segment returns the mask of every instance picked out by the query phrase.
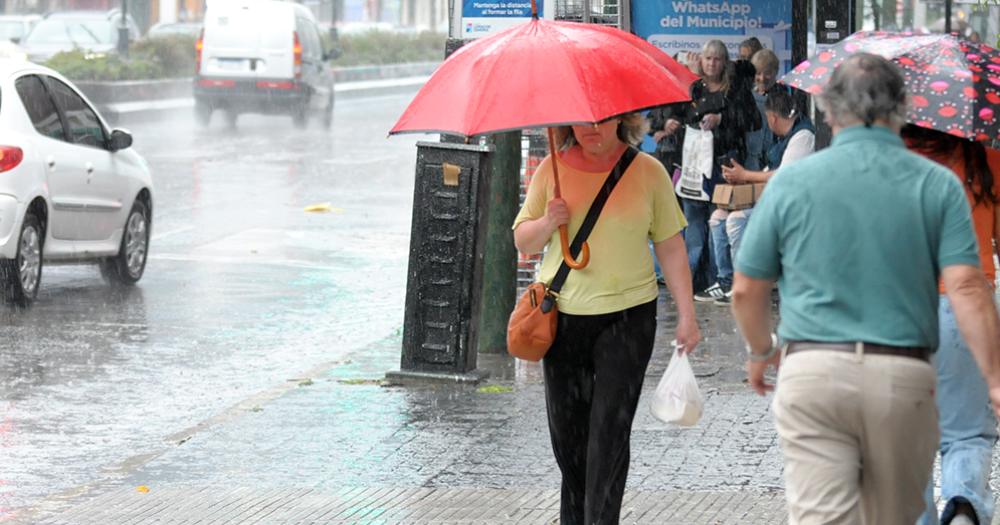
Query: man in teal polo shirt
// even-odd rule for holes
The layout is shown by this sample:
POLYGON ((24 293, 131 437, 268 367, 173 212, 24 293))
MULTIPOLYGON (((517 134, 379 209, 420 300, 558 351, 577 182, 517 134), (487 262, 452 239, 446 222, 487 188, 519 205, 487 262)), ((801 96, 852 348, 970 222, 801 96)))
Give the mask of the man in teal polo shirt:
POLYGON ((927 360, 937 344, 937 282, 942 277, 963 333, 987 382, 994 407, 1000 405, 1000 323, 989 286, 980 270, 968 205, 959 181, 946 169, 907 151, 898 133, 905 116, 906 94, 903 78, 895 66, 876 55, 856 54, 837 68, 819 100, 835 135, 832 147, 780 169, 770 182, 749 224, 736 263, 733 310, 748 347, 749 384, 760 394, 772 388, 764 379, 766 366, 782 364, 772 408, 785 460, 786 495, 791 524, 913 524, 923 510, 922 494, 930 476, 939 436, 934 396, 935 372, 927 360), (770 331, 770 290, 777 279, 781 296, 780 353, 770 331))

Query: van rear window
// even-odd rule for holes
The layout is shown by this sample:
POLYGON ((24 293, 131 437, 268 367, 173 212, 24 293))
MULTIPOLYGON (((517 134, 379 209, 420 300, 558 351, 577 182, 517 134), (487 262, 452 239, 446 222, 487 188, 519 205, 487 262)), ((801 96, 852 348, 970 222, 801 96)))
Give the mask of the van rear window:
POLYGON ((205 46, 250 49, 291 49, 293 40, 293 25, 290 14, 287 10, 269 8, 267 2, 247 8, 232 9, 210 13, 206 23, 205 46))

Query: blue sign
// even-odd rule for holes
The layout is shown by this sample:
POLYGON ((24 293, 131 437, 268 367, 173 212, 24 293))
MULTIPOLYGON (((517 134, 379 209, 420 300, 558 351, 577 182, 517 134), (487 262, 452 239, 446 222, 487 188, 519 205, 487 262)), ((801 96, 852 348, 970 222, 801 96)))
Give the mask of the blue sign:
POLYGON ((730 51, 731 58, 738 57, 739 42, 751 37, 757 37, 765 47, 774 51, 784 66, 783 72, 791 68, 791 50, 792 0, 746 0, 733 2, 712 0, 632 0, 632 24, 634 32, 671 56, 688 51, 700 51, 705 42, 714 39, 722 40, 730 51))
MULTIPOLYGON (((487 35, 528 21, 532 15, 531 0, 462 0, 462 38, 474 38, 487 35)), ((535 0, 540 18, 545 13, 543 0, 535 0)))
MULTIPOLYGON (((463 0, 463 6, 462 17, 467 18, 526 18, 532 16, 531 0, 463 0)), ((543 10, 543 0, 536 0, 537 8, 540 14, 543 10)))

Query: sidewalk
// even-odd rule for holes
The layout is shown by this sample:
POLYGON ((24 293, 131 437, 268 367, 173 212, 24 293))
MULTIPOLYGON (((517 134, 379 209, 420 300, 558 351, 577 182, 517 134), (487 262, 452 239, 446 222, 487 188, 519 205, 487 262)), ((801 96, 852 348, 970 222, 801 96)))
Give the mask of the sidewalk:
MULTIPOLYGON (((400 523, 425 524, 462 523, 493 524, 497 523, 542 524, 559 522, 559 493, 554 490, 503 489, 357 488, 333 492, 319 492, 308 489, 259 490, 231 489, 218 491, 211 487, 170 489, 148 494, 125 490, 110 493, 47 523, 71 525, 143 523, 197 523, 201 524, 252 523, 310 524, 315 523, 400 523)), ((785 523, 783 498, 780 493, 716 492, 702 493, 678 491, 646 492, 630 491, 625 495, 621 523, 664 524, 785 523)))
MULTIPOLYGON (((492 373, 484 385, 430 384, 403 387, 384 384, 384 372, 399 368, 400 333, 345 360, 319 368, 307 377, 291 378, 278 395, 260 396, 239 406, 236 417, 218 417, 194 426, 198 430, 156 452, 132 451, 123 475, 109 475, 84 487, 53 496, 16 516, 23 523, 80 524, 171 523, 489 523, 549 523, 557 519, 559 476, 549 445, 540 366, 500 356, 480 356, 480 367, 492 373)), ((692 360, 706 398, 706 415, 696 428, 681 429, 664 425, 648 415, 648 399, 667 363, 670 334, 661 329, 633 430, 631 469, 621 523, 778 524, 784 521, 780 455, 766 399, 753 395, 743 382, 743 357, 728 310, 712 305, 698 305, 706 342, 692 360)), ((672 323, 667 303, 661 298, 661 323, 672 323)))

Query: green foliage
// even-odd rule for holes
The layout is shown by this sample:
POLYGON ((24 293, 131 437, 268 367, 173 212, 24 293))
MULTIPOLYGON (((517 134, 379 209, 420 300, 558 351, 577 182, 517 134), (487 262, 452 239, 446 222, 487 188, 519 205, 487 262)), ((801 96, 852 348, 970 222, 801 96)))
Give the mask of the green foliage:
POLYGON ((341 56, 331 62, 335 66, 346 66, 391 64, 443 60, 446 40, 446 35, 428 31, 416 33, 400 33, 374 30, 362 33, 340 36, 339 47, 342 52, 341 56))
MULTIPOLYGON (((165 37, 141 40, 131 44, 129 59, 122 59, 117 54, 95 55, 79 50, 57 54, 45 64, 74 80, 107 81, 188 77, 194 75, 195 51, 195 39, 185 35, 172 35, 165 37)), ((330 63, 335 67, 405 63, 443 60, 446 35, 432 32, 396 33, 376 30, 363 33, 341 36, 337 44, 331 43, 327 34, 323 35, 328 49, 340 48, 342 54, 330 63)))
POLYGON ((164 78, 163 69, 158 63, 145 58, 135 57, 128 60, 121 59, 117 54, 97 55, 79 50, 57 53, 44 64, 73 80, 98 81, 109 81, 164 78))
POLYGON ((182 35, 172 35, 167 37, 136 41, 130 47, 129 58, 125 59, 114 53, 104 54, 94 54, 80 50, 58 53, 44 64, 73 80, 104 81, 134 80, 188 77, 194 74, 194 38, 182 35))
POLYGON ((142 56, 158 62, 163 66, 166 77, 188 77, 195 74, 195 50, 196 38, 188 35, 170 35, 168 36, 139 40, 130 47, 130 53, 136 56, 142 56))

